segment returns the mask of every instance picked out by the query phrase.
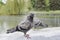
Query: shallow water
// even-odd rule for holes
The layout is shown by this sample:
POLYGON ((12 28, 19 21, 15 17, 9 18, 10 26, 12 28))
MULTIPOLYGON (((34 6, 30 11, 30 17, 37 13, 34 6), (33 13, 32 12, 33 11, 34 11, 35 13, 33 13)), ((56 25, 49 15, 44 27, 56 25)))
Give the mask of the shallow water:
MULTIPOLYGON (((15 27, 16 27, 19 22, 23 20, 22 19, 26 18, 24 17, 25 15, 22 16, 0 16, 0 33, 4 32, 5 31, 10 28, 15 27)), ((37 15, 37 16, 41 21, 49 26, 56 27, 60 26, 60 18, 58 17, 53 16, 53 18, 42 18, 38 17, 43 15, 37 15)))

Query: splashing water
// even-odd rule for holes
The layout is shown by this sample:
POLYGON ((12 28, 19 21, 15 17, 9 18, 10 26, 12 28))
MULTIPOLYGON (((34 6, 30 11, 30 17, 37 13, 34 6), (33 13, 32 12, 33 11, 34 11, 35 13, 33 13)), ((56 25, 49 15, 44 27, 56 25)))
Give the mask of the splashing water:
POLYGON ((30 33, 31 39, 26 39, 23 35, 23 33, 19 32, 12 33, 8 34, 0 34, 0 40, 60 40, 60 27, 57 27, 53 28, 47 28, 34 31, 32 29, 29 34, 29 32, 28 31, 29 35, 30 33))
POLYGON ((2 26, 1 27, 1 31, 0 29, 1 33, 5 33, 8 28, 8 26, 7 22, 3 22, 2 26))

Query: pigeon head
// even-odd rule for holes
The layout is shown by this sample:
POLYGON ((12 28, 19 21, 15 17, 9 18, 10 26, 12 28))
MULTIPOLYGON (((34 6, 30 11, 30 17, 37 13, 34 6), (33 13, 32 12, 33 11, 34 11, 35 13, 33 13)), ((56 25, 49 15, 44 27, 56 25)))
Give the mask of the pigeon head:
POLYGON ((33 22, 34 15, 35 14, 31 13, 30 14, 27 18, 30 22, 33 22))
POLYGON ((31 18, 35 16, 34 15, 32 12, 30 15, 31 18))

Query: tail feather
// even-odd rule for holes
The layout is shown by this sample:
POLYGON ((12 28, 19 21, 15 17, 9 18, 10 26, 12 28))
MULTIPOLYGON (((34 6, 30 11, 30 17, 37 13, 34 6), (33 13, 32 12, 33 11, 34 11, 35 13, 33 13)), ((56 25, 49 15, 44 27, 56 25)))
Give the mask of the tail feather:
POLYGON ((7 33, 11 33, 16 32, 16 28, 11 28, 13 29, 9 29, 8 28, 7 33))

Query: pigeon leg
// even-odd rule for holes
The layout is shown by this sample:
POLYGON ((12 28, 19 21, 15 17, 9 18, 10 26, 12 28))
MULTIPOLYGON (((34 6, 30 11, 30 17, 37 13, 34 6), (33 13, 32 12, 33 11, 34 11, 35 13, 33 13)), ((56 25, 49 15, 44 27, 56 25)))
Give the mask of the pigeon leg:
POLYGON ((24 35, 27 39, 32 38, 28 35, 30 34, 26 34, 24 35))

